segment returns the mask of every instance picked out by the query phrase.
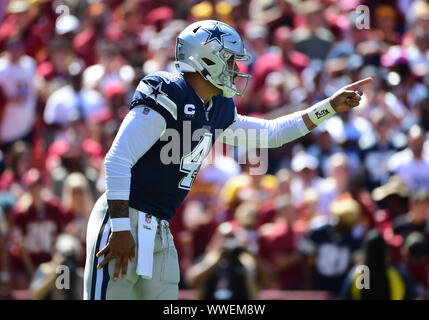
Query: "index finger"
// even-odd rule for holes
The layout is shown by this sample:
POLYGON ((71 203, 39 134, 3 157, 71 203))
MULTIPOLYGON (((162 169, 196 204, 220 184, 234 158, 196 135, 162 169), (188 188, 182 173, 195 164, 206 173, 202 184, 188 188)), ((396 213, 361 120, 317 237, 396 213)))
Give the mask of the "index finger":
POLYGON ((363 79, 346 86, 342 89, 349 90, 354 90, 366 84, 371 82, 373 79, 370 77, 363 79))

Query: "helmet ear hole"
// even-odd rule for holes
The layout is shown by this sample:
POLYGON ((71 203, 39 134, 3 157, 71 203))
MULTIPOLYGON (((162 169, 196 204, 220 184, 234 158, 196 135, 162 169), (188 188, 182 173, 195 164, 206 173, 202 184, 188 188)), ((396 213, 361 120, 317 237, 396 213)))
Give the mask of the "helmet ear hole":
POLYGON ((202 61, 203 61, 209 66, 210 66, 215 64, 216 63, 211 60, 207 58, 203 58, 202 61))

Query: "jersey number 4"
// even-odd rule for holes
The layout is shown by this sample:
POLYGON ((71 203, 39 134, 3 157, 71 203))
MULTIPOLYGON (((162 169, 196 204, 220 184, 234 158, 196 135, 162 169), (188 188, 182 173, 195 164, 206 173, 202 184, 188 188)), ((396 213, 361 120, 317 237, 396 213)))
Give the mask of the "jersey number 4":
POLYGON ((180 180, 178 187, 181 189, 190 190, 192 185, 201 166, 202 162, 210 151, 212 144, 212 133, 205 133, 203 137, 200 140, 197 146, 188 154, 182 157, 180 165, 180 171, 187 174, 180 180))

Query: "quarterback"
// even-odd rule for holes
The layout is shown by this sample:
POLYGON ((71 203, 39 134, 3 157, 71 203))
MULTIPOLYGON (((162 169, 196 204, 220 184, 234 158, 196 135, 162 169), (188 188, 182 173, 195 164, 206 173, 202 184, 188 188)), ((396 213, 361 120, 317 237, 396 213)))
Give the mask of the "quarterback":
POLYGON ((84 299, 178 299, 179 268, 177 254, 169 227, 169 222, 191 188, 202 162, 216 140, 238 146, 248 146, 251 139, 260 139, 250 135, 238 138, 234 134, 235 130, 265 132, 266 140, 263 147, 277 147, 305 135, 323 121, 337 112, 346 112, 359 105, 362 93, 357 89, 373 79, 368 78, 349 85, 339 90, 330 97, 304 110, 270 120, 238 115, 232 97, 244 94, 251 75, 240 72, 236 62, 249 60, 240 36, 232 27, 220 21, 208 20, 193 23, 184 29, 177 37, 175 61, 178 73, 157 72, 144 77, 136 88, 130 108, 105 159, 106 191, 97 201, 90 216, 87 233, 87 257, 85 269, 84 299), (174 130, 181 135, 178 161, 167 163, 162 159, 163 149, 170 141, 164 137, 169 130, 174 130), (198 139, 187 140, 182 133, 191 129, 191 137, 198 130, 203 132, 198 139), (238 83, 244 83, 241 89, 238 83), (219 130, 225 134, 218 135, 219 130))

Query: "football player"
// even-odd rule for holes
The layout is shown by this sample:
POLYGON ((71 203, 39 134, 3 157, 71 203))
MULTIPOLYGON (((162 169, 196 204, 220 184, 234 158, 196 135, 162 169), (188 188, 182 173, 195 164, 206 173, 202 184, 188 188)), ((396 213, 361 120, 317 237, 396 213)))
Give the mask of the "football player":
POLYGON ((241 37, 232 27, 220 21, 206 20, 192 23, 178 35, 176 46, 176 66, 179 73, 156 72, 143 78, 137 87, 130 108, 105 159, 106 181, 106 193, 99 198, 92 211, 88 225, 84 299, 178 299, 179 268, 177 254, 168 223, 190 190, 203 160, 216 140, 238 146, 277 147, 305 135, 323 121, 337 112, 348 111, 359 105, 362 93, 356 89, 372 80, 368 78, 342 88, 329 98, 301 111, 270 120, 248 117, 237 114, 232 96, 244 94, 251 75, 239 71, 236 61, 247 61, 251 58, 246 54, 241 37), (244 83, 243 88, 238 88, 237 83, 244 83), (236 134, 236 130, 242 130, 243 134, 236 134))

